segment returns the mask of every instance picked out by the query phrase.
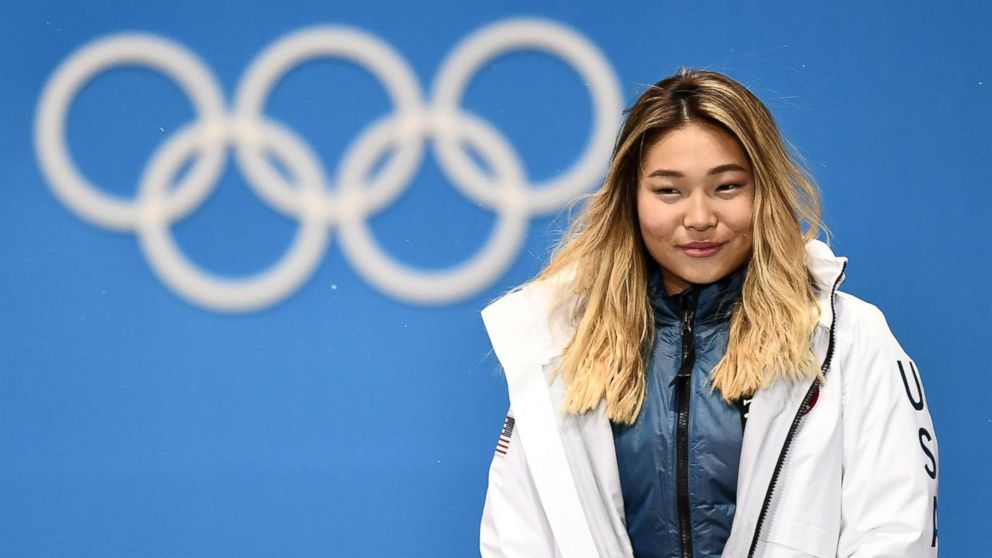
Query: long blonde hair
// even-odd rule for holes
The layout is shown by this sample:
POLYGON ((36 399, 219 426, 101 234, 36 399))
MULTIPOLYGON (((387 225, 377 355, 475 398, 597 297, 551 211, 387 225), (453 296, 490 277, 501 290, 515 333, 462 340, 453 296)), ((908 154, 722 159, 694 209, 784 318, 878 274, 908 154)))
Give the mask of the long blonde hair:
POLYGON ((646 90, 630 108, 615 145, 608 173, 602 188, 590 196, 537 281, 567 273, 575 276, 559 294, 560 308, 576 329, 557 367, 566 387, 564 412, 583 413, 596 408, 605 397, 607 414, 613 422, 631 424, 638 417, 645 393, 647 364, 654 337, 654 317, 648 294, 649 275, 657 269, 641 238, 636 207, 636 189, 642 152, 660 135, 693 122, 716 125, 738 140, 751 163, 755 185, 752 256, 746 272, 741 299, 732 316, 726 354, 711 373, 712 384, 727 402, 750 395, 779 378, 798 379, 819 374, 811 347, 811 335, 817 319, 815 294, 806 270, 804 244, 822 229, 819 192, 809 174, 788 153, 772 116, 760 100, 739 83, 717 72, 683 69, 646 90))

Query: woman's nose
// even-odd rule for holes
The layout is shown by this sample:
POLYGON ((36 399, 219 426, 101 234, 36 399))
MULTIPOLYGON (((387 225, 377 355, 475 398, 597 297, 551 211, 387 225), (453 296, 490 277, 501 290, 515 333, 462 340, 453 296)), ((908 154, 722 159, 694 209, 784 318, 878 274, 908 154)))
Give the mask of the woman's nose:
POLYGON ((683 225, 687 228, 697 230, 703 230, 715 226, 717 221, 715 212, 706 196, 699 193, 686 199, 687 206, 683 221, 683 225))

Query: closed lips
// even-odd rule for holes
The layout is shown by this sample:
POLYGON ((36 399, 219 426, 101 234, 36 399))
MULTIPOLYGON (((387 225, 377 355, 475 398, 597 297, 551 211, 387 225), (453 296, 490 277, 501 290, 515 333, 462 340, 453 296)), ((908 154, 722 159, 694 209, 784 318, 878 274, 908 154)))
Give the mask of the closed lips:
POLYGON ((681 247, 686 254, 691 257, 707 257, 712 255, 718 251, 723 244, 718 243, 690 243, 681 247))

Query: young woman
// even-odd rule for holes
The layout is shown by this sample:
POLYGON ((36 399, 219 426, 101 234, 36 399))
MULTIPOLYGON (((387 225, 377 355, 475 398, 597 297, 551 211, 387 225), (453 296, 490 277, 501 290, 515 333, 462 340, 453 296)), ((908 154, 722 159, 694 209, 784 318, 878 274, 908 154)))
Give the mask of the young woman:
POLYGON ((507 379, 511 406, 490 471, 481 532, 481 553, 488 557, 802 557, 936 557, 937 443, 917 369, 891 334, 879 309, 839 290, 847 265, 816 238, 821 228, 818 191, 787 152, 769 111, 743 85, 715 72, 682 70, 646 91, 631 108, 620 133, 603 188, 590 197, 552 262, 535 280, 497 300, 482 312, 486 327, 507 379))

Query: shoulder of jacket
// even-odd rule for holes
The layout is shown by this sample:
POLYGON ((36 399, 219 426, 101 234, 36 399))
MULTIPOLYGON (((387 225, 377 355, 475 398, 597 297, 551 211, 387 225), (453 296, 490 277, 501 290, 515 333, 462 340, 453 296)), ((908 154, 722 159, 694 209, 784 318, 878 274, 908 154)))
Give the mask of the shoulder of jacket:
POLYGON ((554 277, 529 282, 505 294, 482 310, 482 318, 497 355, 505 367, 509 363, 522 361, 546 363, 552 358, 560 354, 574 332, 562 311, 563 307, 558 299, 564 282, 559 278, 554 277))
POLYGON ((909 358, 891 331, 884 315, 880 309, 874 305, 848 293, 837 292, 837 322, 835 334, 839 345, 838 350, 845 354, 840 355, 840 361, 845 362, 844 369, 841 375, 845 383, 854 381, 861 385, 874 384, 892 375, 885 373, 897 369, 898 361, 905 361, 909 358))
POLYGON ((860 337, 864 335, 873 336, 881 334, 890 334, 888 325, 883 313, 877 306, 847 292, 837 291, 835 307, 836 317, 836 331, 843 335, 860 337))
POLYGON ((573 272, 561 272, 551 277, 534 279, 517 286, 493 300, 484 308, 483 312, 492 307, 503 304, 513 304, 509 301, 519 300, 524 298, 536 301, 551 301, 562 288, 567 288, 574 276, 573 272))
POLYGON ((532 326, 547 324, 554 297, 554 289, 546 280, 529 282, 519 286, 505 293, 487 305, 481 312, 484 322, 491 333, 493 328, 512 327, 519 327, 525 324, 532 326))

